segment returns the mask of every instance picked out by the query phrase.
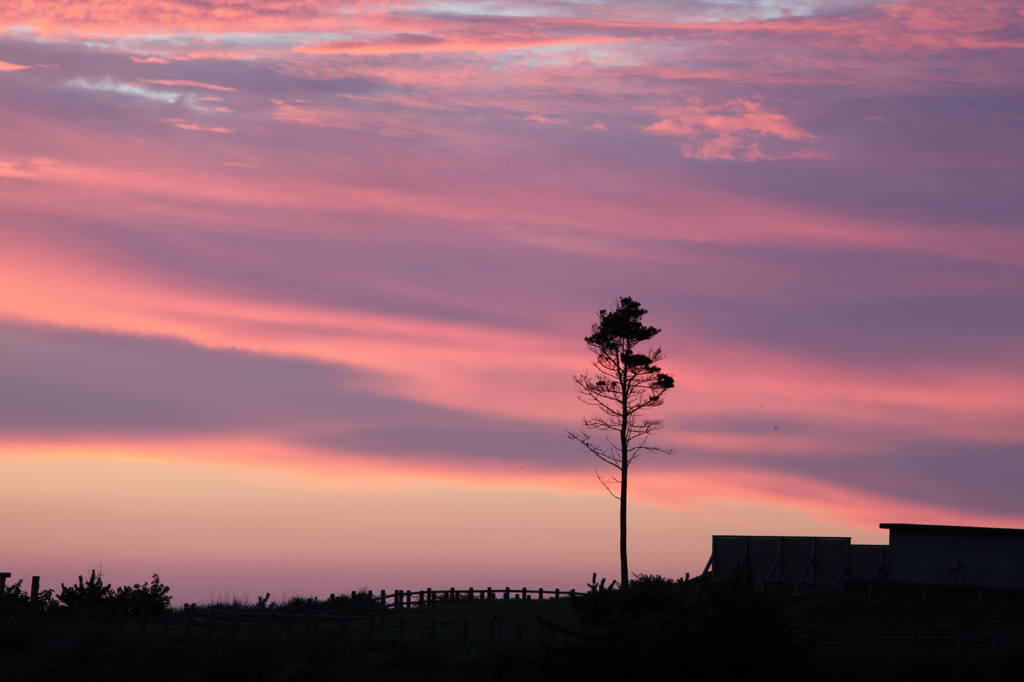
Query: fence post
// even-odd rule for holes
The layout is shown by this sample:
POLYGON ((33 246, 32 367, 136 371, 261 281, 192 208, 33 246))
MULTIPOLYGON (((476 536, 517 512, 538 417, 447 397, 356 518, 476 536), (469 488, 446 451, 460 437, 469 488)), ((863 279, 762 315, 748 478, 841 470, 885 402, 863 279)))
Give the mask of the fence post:
POLYGON ((556 600, 560 598, 560 589, 558 588, 555 589, 554 597, 556 600))
POLYGON ((504 594, 503 599, 507 601, 509 600, 510 596, 510 588, 507 586, 504 591, 504 594))
POLYGON ((38 601, 40 581, 40 576, 32 576, 31 584, 30 603, 33 609, 38 606, 38 601))
POLYGON ((6 591, 6 580, 13 575, 9 572, 0 572, 0 598, 4 598, 6 591))
POLYGON ((527 588, 523 587, 521 591, 523 600, 527 600, 528 599, 527 588))
POLYGON ((570 597, 574 597, 576 596, 576 592, 574 588, 569 591, 570 597))
POLYGON ((473 587, 469 587, 468 592, 468 599, 469 601, 473 601, 474 597, 474 589, 473 587))
POLYGON ((544 590, 543 588, 539 588, 538 593, 538 600, 543 600, 544 598, 544 590))

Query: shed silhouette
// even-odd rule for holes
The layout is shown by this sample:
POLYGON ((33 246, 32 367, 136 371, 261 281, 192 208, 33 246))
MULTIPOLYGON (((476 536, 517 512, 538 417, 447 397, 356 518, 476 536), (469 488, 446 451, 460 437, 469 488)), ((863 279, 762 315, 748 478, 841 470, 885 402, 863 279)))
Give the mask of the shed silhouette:
POLYGON ((1024 589, 1024 530, 1018 529, 936 525, 882 523, 879 527, 889 530, 889 549, 886 570, 887 578, 894 581, 937 584, 945 584, 1024 589))
POLYGON ((702 575, 702 579, 719 580, 729 577, 739 566, 748 567, 755 582, 787 590, 817 592, 843 590, 848 583, 875 583, 964 586, 1024 590, 1024 529, 914 524, 882 523, 879 528, 890 530, 889 545, 854 544, 847 537, 713 535, 712 552, 702 575))

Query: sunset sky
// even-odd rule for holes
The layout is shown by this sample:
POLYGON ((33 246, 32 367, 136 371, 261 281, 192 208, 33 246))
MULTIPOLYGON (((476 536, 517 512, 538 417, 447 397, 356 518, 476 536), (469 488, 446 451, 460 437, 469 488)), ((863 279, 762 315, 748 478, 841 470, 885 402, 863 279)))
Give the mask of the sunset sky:
POLYGON ((0 569, 53 588, 97 567, 117 586, 161 575, 177 602, 424 587, 584 587, 592 574, 617 576, 617 505, 593 475, 598 462, 565 436, 587 413, 571 382, 591 360, 583 339, 599 311, 630 295, 647 309, 677 387, 666 396, 658 442, 676 453, 641 457, 631 470, 631 570, 676 577, 704 569, 714 533, 843 535, 860 542, 886 542, 880 521, 1024 527, 1024 15, 1018 0, 551 0, 489 1, 183 0, 3 0, 0 11, 0 569))

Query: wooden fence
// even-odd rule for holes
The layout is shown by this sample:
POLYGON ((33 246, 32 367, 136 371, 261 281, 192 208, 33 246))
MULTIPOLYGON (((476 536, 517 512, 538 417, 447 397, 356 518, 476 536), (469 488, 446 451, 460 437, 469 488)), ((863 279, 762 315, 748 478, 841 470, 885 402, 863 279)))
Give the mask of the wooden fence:
MULTIPOLYGON (((453 587, 446 590, 437 590, 429 589, 416 591, 410 590, 396 590, 390 595, 383 589, 379 596, 370 596, 375 604, 387 608, 397 609, 430 606, 438 604, 485 600, 492 601, 538 600, 557 599, 576 596, 577 592, 573 589, 567 591, 559 589, 550 590, 540 589, 531 590, 526 588, 514 589, 508 587, 496 590, 490 587, 483 589, 470 588, 462 590, 453 587)), ((352 600, 358 600, 359 593, 351 592, 352 600)))
MULTIPOLYGON (((577 590, 512 588, 452 589, 400 590, 378 593, 352 592, 349 598, 336 600, 333 593, 327 601, 311 599, 304 613, 282 608, 219 608, 187 604, 181 609, 168 610, 158 616, 128 616, 121 612, 90 611, 85 617, 128 634, 133 633, 145 637, 183 638, 189 641, 231 641, 318 636, 348 638, 408 640, 429 643, 464 645, 476 643, 525 645, 534 642, 564 638, 564 634, 543 626, 536 620, 502 619, 496 614, 488 620, 427 617, 433 607, 450 604, 486 601, 497 602, 561 599, 577 595, 577 590)), ((34 576, 32 582, 32 605, 36 603, 40 578, 34 576)), ((0 573, 0 600, 7 580, 11 573, 0 573)))

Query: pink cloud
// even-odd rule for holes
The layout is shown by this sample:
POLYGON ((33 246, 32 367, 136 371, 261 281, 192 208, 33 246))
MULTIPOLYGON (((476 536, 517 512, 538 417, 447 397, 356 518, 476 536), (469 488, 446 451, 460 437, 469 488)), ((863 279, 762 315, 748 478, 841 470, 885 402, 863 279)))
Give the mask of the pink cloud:
POLYGON ((7 71, 15 71, 27 69, 32 68, 31 66, 27 66, 23 65, 10 63, 5 61, 0 61, 0 72, 7 71))
POLYGON ((180 80, 150 79, 143 78, 138 80, 145 83, 175 87, 192 87, 227 92, 237 92, 237 88, 211 84, 190 80, 180 80))
POLYGON ((531 114, 526 116, 524 120, 537 123, 548 124, 565 124, 569 123, 569 120, 561 117, 550 117, 539 114, 531 114))
POLYGON ((808 154, 812 150, 802 149, 766 154, 761 148, 762 142, 774 138, 788 142, 801 142, 820 139, 814 135, 801 129, 785 116, 768 110, 760 103, 743 99, 736 99, 719 106, 707 106, 697 97, 682 106, 653 108, 653 113, 661 118, 655 123, 644 128, 646 133, 686 138, 679 150, 686 156, 699 159, 719 159, 752 161, 770 158, 791 158, 799 154, 808 154))
POLYGON ((177 128, 185 130, 208 132, 227 133, 233 133, 234 131, 230 128, 214 126, 202 126, 198 124, 169 119, 168 122, 172 123, 177 128))

